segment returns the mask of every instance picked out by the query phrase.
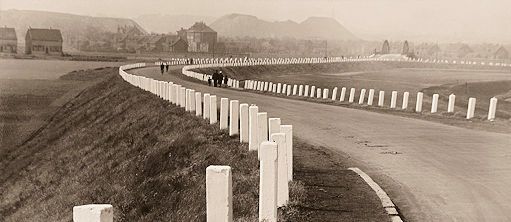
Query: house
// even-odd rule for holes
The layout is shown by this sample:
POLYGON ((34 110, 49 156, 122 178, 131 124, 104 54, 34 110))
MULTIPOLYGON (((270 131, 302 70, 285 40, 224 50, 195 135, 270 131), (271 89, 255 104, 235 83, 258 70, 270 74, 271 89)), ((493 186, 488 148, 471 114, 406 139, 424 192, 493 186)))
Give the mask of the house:
POLYGON ((60 30, 56 29, 38 29, 28 28, 25 39, 25 54, 35 54, 58 55, 62 55, 63 53, 62 49, 63 39, 60 30))
POLYGON ((493 59, 509 59, 509 53, 507 49, 502 46, 500 47, 495 51, 493 55, 493 59))
POLYGON ((184 53, 188 51, 188 45, 186 41, 178 36, 175 36, 177 37, 171 39, 169 46, 169 52, 184 53))
POLYGON ((0 53, 17 53, 17 38, 16 33, 14 28, 10 28, 4 27, 0 29, 0 53))
POLYGON ((210 28, 203 22, 196 22, 193 26, 186 31, 187 40, 188 46, 188 52, 205 52, 214 53, 217 41, 217 32, 210 28))
POLYGON ((382 49, 381 54, 389 54, 390 52, 390 46, 388 40, 385 40, 382 46, 382 49))

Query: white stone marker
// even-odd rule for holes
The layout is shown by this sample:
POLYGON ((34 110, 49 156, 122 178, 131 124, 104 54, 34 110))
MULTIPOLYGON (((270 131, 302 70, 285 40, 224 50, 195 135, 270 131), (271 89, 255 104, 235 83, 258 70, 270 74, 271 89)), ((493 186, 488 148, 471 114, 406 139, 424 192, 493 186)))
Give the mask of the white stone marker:
POLYGON ((456 96, 454 94, 450 94, 452 95, 449 95, 449 99, 447 112, 449 113, 453 113, 454 112, 455 100, 456 96))
POLYGON ((351 88, 350 91, 349 99, 349 103, 353 103, 354 102, 355 94, 356 91, 355 88, 351 88))
POLYGON ((280 132, 285 134, 286 136, 287 155, 288 181, 292 181, 293 175, 293 136, 292 129, 293 129, 292 125, 281 125, 280 128, 280 132))
POLYGON ((260 172, 259 195, 259 222, 277 222, 277 175, 278 171, 277 158, 278 156, 277 143, 273 142, 262 142, 260 149, 261 149, 260 156, 260 172))
POLYGON ((113 222, 113 206, 109 204, 90 204, 88 205, 74 206, 73 209, 73 222, 113 222))
POLYGON ((286 94, 287 90, 287 84, 283 84, 282 93, 282 94, 286 94))
POLYGON ((493 121, 495 120, 496 110, 497 105, 497 101, 498 101, 496 97, 492 97, 490 100, 490 102, 488 114, 488 120, 493 121))
POLYGON ((470 119, 474 117, 475 112, 476 98, 471 98, 473 97, 469 98, 467 113, 466 119, 470 119))
POLYGON ((332 92, 332 95, 331 99, 335 101, 336 99, 337 101, 338 88, 336 87, 335 86, 332 92))
POLYGON ((217 108, 217 99, 216 95, 211 95, 210 98, 210 115, 209 113, 210 119, 210 124, 214 124, 217 123, 218 119, 217 108))
POLYGON ((220 107, 220 129, 227 129, 228 127, 228 122, 229 106, 229 102, 228 98, 221 98, 220 107))
POLYGON ((282 87, 281 83, 278 83, 277 86, 277 94, 280 94, 281 92, 281 87, 282 87))
POLYGON ((230 107, 229 112, 230 110, 229 117, 229 135, 231 136, 235 135, 239 133, 239 122, 238 124, 239 116, 239 101, 237 100, 231 100, 230 103, 230 107))
POLYGON ((271 135, 271 140, 277 143, 278 154, 277 163, 278 167, 277 180, 277 206, 280 207, 287 205, 289 198, 288 179, 287 174, 288 176, 287 161, 287 152, 286 137, 285 133, 275 133, 271 135))
POLYGON ((436 113, 438 109, 438 104, 439 94, 433 94, 432 100, 431 113, 436 113))
POLYGON ((181 107, 185 107, 186 105, 186 89, 185 87, 181 87, 180 92, 180 105, 181 107))
POLYGON ((390 108, 395 109, 397 104, 397 91, 392 91, 391 96, 391 101, 390 108))
POLYGON ((418 112, 422 112, 422 108, 423 94, 422 92, 418 92, 417 94, 416 105, 415 111, 418 112))
POLYGON ((257 126, 258 118, 257 120, 258 107, 252 104, 249 108, 249 150, 252 151, 257 151, 260 143, 258 141, 259 134, 258 133, 258 124, 257 126))
POLYGON ((344 87, 341 88, 340 100, 342 103, 345 99, 346 91, 346 88, 344 87))
POLYGON ((360 96, 359 95, 359 100, 358 104, 362 105, 364 103, 365 99, 365 97, 366 89, 361 89, 360 96))
POLYGON ((196 92, 195 95, 195 110, 196 116, 201 116, 202 114, 202 97, 201 92, 196 92))
POLYGON ((317 88, 316 94, 318 99, 321 98, 321 88, 317 88))
POLYGON ((291 91, 292 89, 291 85, 287 85, 287 91, 286 95, 289 96, 291 95, 291 91))
POLYGON ((382 107, 384 104, 385 92, 383 91, 379 91, 378 106, 382 107))
POLYGON ((261 143, 265 141, 269 141, 268 136, 268 116, 267 112, 259 112, 257 115, 258 120, 257 125, 258 123, 258 138, 259 143, 261 143))
POLYGON ((374 91, 375 93, 374 89, 370 89, 368 95, 368 99, 367 103, 370 107, 371 106, 373 105, 374 95, 374 91))
POLYGON ((408 105, 409 96, 409 92, 404 92, 403 95, 402 109, 405 110, 407 109, 408 105))
POLYGON ((298 96, 301 96, 299 97, 303 96, 303 87, 305 86, 301 85, 300 84, 298 92, 298 96))
POLYGON ((270 136, 275 133, 280 133, 281 119, 279 118, 269 118, 268 121, 268 132, 269 136, 270 136))
POLYGON ((203 112, 203 118, 205 119, 209 119, 210 117, 210 97, 211 97, 209 93, 205 93, 204 96, 204 100, 203 98, 204 103, 203 112))
POLYGON ((303 96, 306 97, 310 96, 309 95, 309 85, 305 85, 304 92, 303 96))
POLYGON ((243 143, 249 142, 249 108, 248 104, 244 103, 242 105, 241 103, 239 107, 240 113, 240 142, 243 143))
POLYGON ((186 89, 185 94, 185 111, 190 111, 191 104, 190 103, 190 89, 186 89))
POLYGON ((329 97, 329 89, 325 88, 324 90, 323 88, 323 93, 322 96, 323 94, 323 99, 328 99, 329 97))
POLYGON ((314 98, 315 90, 316 92, 316 87, 315 86, 311 86, 310 95, 311 98, 314 98))
POLYGON ((299 87, 295 84, 294 86, 293 84, 292 94, 293 96, 297 95, 297 87, 299 87))
POLYGON ((206 194, 207 216, 207 221, 210 222, 230 222, 233 220, 232 185, 232 175, 230 166, 225 166, 211 165, 206 168, 206 194))
POLYGON ((189 105, 190 107, 189 108, 190 112, 194 112, 195 110, 196 104, 195 100, 196 96, 195 94, 195 90, 191 89, 189 93, 189 101, 190 99, 189 105))

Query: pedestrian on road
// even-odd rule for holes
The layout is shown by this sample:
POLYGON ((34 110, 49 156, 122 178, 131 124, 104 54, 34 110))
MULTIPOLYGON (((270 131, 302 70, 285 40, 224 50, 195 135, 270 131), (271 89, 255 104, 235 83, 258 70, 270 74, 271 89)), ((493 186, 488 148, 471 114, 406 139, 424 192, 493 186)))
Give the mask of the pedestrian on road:
POLYGON ((164 70, 165 67, 163 62, 161 62, 160 67, 161 73, 163 76, 164 70))
POLYGON ((210 76, 208 79, 208 86, 211 86, 212 82, 212 80, 210 76))
POLYGON ((166 71, 168 74, 169 67, 169 63, 167 62, 165 66, 166 67, 166 71))
POLYGON ((217 87, 218 81, 218 74, 219 76, 218 71, 214 71, 216 72, 213 74, 213 81, 214 87, 217 87))
POLYGON ((219 87, 221 87, 223 78, 222 71, 219 71, 218 78, 218 83, 219 87))
POLYGON ((225 78, 223 79, 225 87, 227 87, 228 82, 228 78, 227 75, 223 77, 225 78))

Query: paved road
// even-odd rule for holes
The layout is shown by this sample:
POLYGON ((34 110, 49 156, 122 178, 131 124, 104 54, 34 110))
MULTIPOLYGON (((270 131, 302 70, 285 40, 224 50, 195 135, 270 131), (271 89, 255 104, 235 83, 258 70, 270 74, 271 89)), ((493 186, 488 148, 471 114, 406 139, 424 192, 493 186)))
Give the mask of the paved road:
POLYGON ((284 124, 294 124, 294 134, 312 144, 324 146, 352 159, 361 168, 382 185, 409 221, 511 221, 511 135, 464 129, 432 122, 341 107, 267 96, 246 92, 214 88, 184 81, 174 76, 161 76, 157 67, 130 71, 133 73, 174 82, 204 92, 209 92, 221 97, 237 99, 241 102, 257 104, 261 110, 268 112, 270 117, 281 117, 284 124))

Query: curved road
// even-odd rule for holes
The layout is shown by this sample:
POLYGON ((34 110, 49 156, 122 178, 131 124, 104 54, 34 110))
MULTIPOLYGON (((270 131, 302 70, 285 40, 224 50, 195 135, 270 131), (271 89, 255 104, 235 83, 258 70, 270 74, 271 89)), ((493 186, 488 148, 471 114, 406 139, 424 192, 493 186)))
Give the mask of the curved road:
POLYGON ((232 99, 237 99, 243 103, 256 104, 271 117, 281 117, 284 124, 294 124, 294 134, 312 144, 324 146, 350 159, 378 182, 389 194, 408 221, 511 221, 511 135, 460 128, 432 122, 341 107, 268 96, 247 92, 215 88, 195 83, 185 81, 175 76, 159 74, 159 68, 154 67, 128 71, 135 74, 173 82, 203 92, 207 92, 232 99))

